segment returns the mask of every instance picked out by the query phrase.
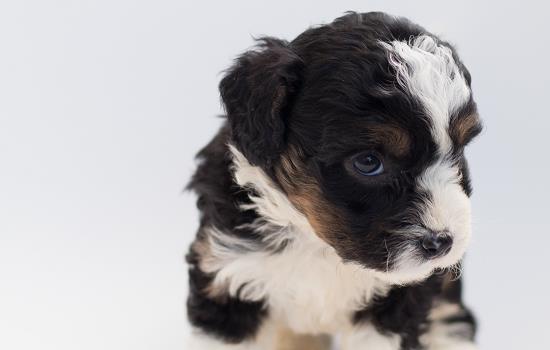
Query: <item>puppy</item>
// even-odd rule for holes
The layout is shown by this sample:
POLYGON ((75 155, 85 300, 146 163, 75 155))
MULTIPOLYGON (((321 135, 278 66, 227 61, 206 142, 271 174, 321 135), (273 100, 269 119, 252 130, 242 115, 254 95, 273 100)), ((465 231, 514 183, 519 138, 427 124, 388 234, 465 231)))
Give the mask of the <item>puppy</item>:
POLYGON ((188 349, 327 349, 335 342, 340 349, 394 350, 399 349, 474 349, 475 320, 461 301, 460 281, 457 270, 470 238, 470 180, 463 148, 482 130, 471 91, 471 78, 452 46, 408 20, 381 13, 349 13, 329 24, 309 29, 290 42, 268 37, 260 40, 255 48, 239 57, 219 85, 227 117, 219 133, 199 154, 200 163, 189 187, 199 195, 200 227, 188 254, 190 291, 186 310, 194 331, 188 349))

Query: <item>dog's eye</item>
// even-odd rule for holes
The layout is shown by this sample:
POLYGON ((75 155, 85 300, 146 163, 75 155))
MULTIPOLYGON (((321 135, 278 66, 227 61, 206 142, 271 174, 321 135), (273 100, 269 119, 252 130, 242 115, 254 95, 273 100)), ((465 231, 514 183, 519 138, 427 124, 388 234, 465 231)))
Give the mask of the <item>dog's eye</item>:
POLYGON ((368 176, 374 176, 379 175, 384 172, 384 167, 382 162, 377 156, 370 152, 366 152, 356 155, 353 159, 353 166, 356 171, 363 175, 368 176))

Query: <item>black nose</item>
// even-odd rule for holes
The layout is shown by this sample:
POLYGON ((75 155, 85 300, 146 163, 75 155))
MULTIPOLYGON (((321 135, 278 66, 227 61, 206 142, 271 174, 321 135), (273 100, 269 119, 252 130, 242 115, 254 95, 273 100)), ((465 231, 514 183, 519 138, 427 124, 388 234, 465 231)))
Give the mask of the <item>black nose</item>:
POLYGON ((446 254, 450 251, 452 244, 452 239, 447 232, 429 232, 421 239, 421 243, 425 257, 431 259, 442 256, 446 254))

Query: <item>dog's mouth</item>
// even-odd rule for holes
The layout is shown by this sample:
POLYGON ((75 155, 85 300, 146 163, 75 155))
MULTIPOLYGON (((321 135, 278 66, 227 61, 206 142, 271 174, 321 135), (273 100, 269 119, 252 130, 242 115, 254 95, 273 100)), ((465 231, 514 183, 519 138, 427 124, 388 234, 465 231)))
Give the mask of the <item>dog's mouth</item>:
POLYGON ((460 261, 464 252, 468 239, 458 237, 445 230, 438 231, 430 230, 424 227, 416 225, 411 225, 396 232, 392 232, 392 235, 399 235, 402 241, 385 242, 386 256, 386 261, 382 269, 378 269, 384 279, 394 283, 402 284, 424 279, 436 270, 452 268, 460 261))

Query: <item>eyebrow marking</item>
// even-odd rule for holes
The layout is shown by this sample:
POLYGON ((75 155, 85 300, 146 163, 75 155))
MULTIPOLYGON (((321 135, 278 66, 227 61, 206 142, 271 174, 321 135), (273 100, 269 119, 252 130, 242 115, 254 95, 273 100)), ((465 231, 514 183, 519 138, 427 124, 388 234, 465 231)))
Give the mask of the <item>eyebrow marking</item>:
POLYGON ((390 152, 397 156, 404 156, 409 153, 411 145, 411 140, 409 134, 402 128, 395 126, 379 124, 370 124, 368 127, 368 134, 370 139, 376 141, 376 142, 386 146, 390 152))
POLYGON ((458 116, 453 118, 450 123, 449 129, 449 133, 454 143, 455 143, 459 146, 464 146, 480 133, 482 129, 482 125, 479 117, 477 113, 471 113, 464 116, 458 116))
POLYGON ((460 68, 453 58, 452 50, 448 47, 439 43, 429 35, 421 35, 406 41, 393 41, 389 43, 383 42, 379 43, 388 51, 388 61, 396 71, 398 84, 418 100, 423 107, 431 123, 431 132, 442 156, 449 153, 452 148, 452 141, 448 133, 450 118, 455 113, 470 100, 471 92, 460 68))

